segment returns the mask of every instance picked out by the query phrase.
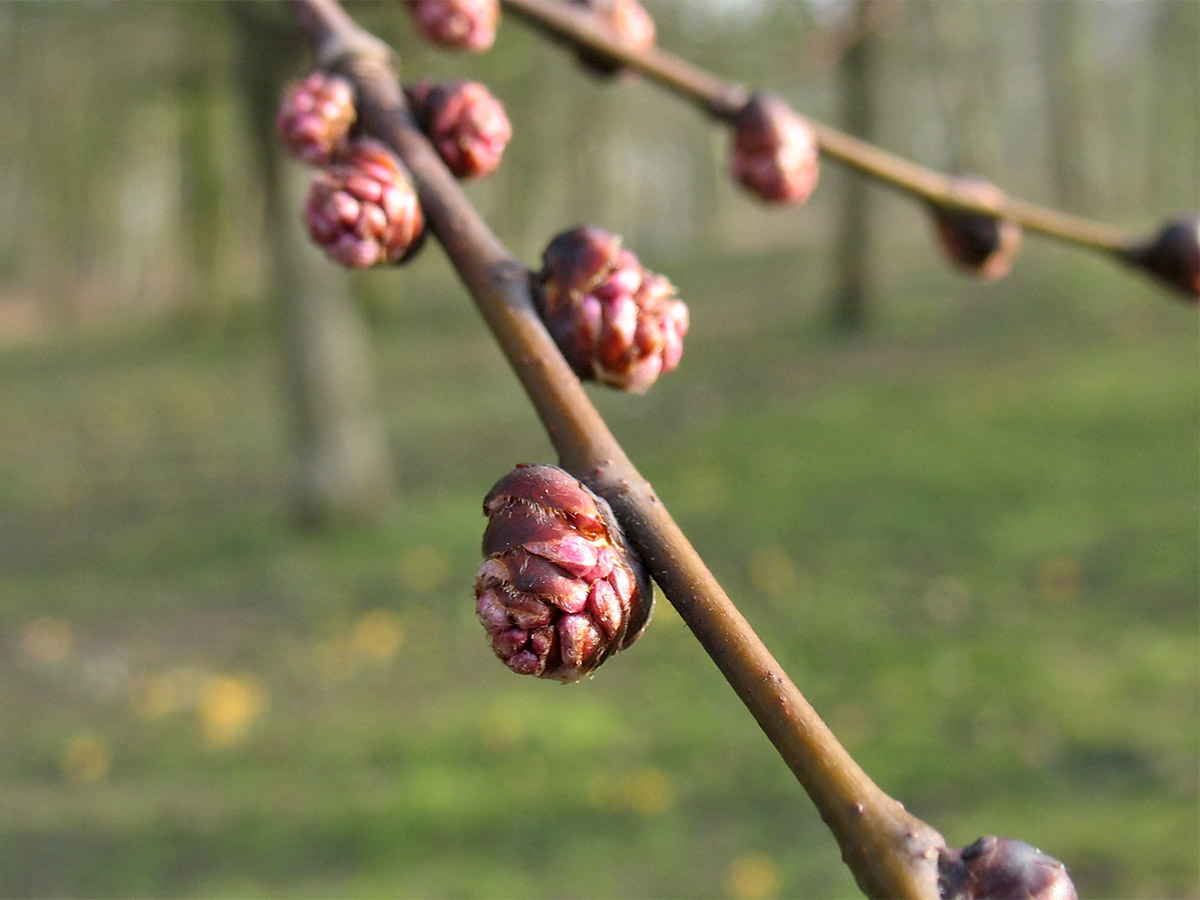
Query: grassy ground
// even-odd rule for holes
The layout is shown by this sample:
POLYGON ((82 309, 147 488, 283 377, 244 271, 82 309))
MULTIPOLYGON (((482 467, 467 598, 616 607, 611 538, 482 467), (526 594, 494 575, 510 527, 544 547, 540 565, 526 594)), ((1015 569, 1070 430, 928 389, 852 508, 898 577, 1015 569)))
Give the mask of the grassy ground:
MULTIPOLYGON (((473 314, 452 287, 393 300, 374 321, 380 396, 396 451, 400 500, 382 527, 314 535, 294 532, 285 519, 289 454, 275 342, 262 322, 213 336, 160 327, 59 340, 0 352, 0 896, 683 897, 855 896, 856 890, 808 801, 667 603, 640 644, 579 687, 536 683, 507 674, 487 650, 470 602, 485 491, 515 461, 552 459, 546 440, 473 314)), ((1085 897, 1200 897, 1198 798, 1198 372, 1195 314, 1126 274, 1040 246, 1010 281, 986 290, 941 271, 895 271, 870 334, 836 341, 822 330, 810 259, 749 259, 664 267, 691 303, 694 325, 683 368, 642 399, 593 392, 618 436, 797 683, 881 785, 959 844, 989 832, 1020 836, 1067 860, 1085 897)))

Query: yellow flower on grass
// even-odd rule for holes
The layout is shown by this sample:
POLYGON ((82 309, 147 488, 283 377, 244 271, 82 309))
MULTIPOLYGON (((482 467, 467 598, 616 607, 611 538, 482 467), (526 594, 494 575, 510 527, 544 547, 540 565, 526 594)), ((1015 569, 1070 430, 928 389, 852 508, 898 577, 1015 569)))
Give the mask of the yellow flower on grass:
POLYGON ((669 811, 676 804, 677 790, 670 776, 659 768, 647 765, 628 771, 603 771, 595 773, 588 786, 588 800, 594 807, 616 811, 629 811, 645 817, 660 815, 669 811))
POLYGON ((798 579, 794 561, 781 547, 769 545, 756 551, 751 557, 749 563, 749 572, 751 580, 756 589, 774 599, 782 599, 789 595, 795 587, 798 579))
POLYGON ((735 858, 727 869, 724 880, 727 895, 735 900, 765 900, 778 896, 779 888, 779 880, 776 865, 770 857, 761 853, 751 853, 735 858))
POLYGON ((404 552, 400 560, 400 572, 403 579, 409 587, 422 592, 431 592, 443 586, 451 572, 450 562, 445 552, 436 547, 425 545, 417 545, 404 552))
POLYGON ((365 613, 357 620, 352 630, 352 645, 359 655, 377 662, 385 662, 397 653, 404 640, 404 632, 399 616, 387 610, 379 609, 365 613))
POLYGON ((112 764, 112 751, 107 742, 92 733, 82 733, 68 740, 63 747, 60 756, 60 767, 63 774, 68 780, 82 784, 90 784, 98 782, 108 775, 112 764))
POLYGON ((205 742, 212 749, 228 747, 245 739, 251 725, 265 709, 268 701, 268 693, 265 686, 256 678, 217 675, 208 678, 202 689, 197 710, 205 742))
POLYGON ((73 645, 73 634, 70 624, 65 620, 49 617, 38 617, 27 624, 21 634, 21 650, 28 659, 36 663, 49 665, 60 661, 70 653, 73 645))
POLYGON ((676 789, 670 777, 662 770, 652 766, 645 766, 630 773, 624 780, 621 790, 625 804, 636 813, 648 817, 665 813, 674 806, 676 798, 676 789))
POLYGON ((178 666, 173 668, 149 673, 135 682, 130 689, 130 701, 136 713, 149 720, 153 720, 195 708, 198 704, 205 685, 211 676, 202 669, 191 666, 178 666))

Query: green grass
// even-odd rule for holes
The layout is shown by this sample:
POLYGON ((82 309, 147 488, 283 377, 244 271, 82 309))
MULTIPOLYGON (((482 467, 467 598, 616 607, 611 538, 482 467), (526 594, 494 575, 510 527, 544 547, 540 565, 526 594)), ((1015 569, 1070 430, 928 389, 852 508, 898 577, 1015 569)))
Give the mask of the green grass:
MULTIPOLYGON (((289 446, 275 341, 254 317, 224 336, 150 327, 62 339, 0 352, 0 828, 0 896, 577 897, 855 896, 855 887, 811 805, 673 611, 663 602, 645 639, 582 686, 564 687, 511 677, 488 653, 470 599, 486 489, 515 462, 553 459, 547 440, 474 314, 452 285, 372 307, 380 401, 395 448, 399 501, 381 526, 304 535, 287 523, 289 446), (382 608, 400 644, 374 652, 364 625, 382 608), (737 882, 749 859, 768 877, 737 882), (205 730, 232 716, 225 738, 205 730)), ((685 365, 642 399, 592 391, 619 438, 793 678, 879 783, 959 844, 989 832, 1020 836, 1067 860, 1084 897, 1200 897, 1198 529, 1198 371, 1195 314, 1127 275, 1048 250, 987 291, 947 273, 894 266, 871 333, 837 340, 824 332, 806 257, 681 262, 668 270, 693 308, 685 365)))

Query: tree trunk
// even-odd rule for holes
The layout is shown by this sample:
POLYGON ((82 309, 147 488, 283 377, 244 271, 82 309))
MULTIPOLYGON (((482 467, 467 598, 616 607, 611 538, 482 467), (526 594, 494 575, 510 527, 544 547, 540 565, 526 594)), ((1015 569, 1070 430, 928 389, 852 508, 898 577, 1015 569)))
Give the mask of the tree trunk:
POLYGON ((299 166, 282 162, 272 126, 284 74, 292 72, 297 42, 290 29, 279 29, 254 2, 234 5, 242 38, 239 45, 244 94, 266 194, 265 215, 272 278, 283 345, 284 374, 299 461, 295 486, 296 510, 303 525, 320 526, 343 520, 368 520, 379 515, 391 499, 393 482, 384 428, 372 404, 373 391, 367 336, 363 320, 350 299, 346 275, 307 241, 299 215, 308 178, 299 166))
MULTIPOLYGON (((837 290, 832 309, 832 324, 837 330, 847 332, 862 331, 867 325, 870 284, 871 243, 869 201, 865 179, 852 177, 844 180, 841 201, 840 231, 836 251, 837 290)), ((842 120, 848 132, 866 141, 871 141, 876 118, 872 90, 875 61, 874 17, 872 7, 879 0, 858 0, 854 11, 859 36, 842 56, 840 68, 841 82, 842 120)))

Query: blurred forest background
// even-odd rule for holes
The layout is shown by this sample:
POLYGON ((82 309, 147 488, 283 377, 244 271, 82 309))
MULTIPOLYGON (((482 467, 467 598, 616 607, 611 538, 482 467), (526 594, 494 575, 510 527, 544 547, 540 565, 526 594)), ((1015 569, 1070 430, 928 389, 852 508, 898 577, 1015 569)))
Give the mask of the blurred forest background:
MULTIPOLYGON (((298 212, 307 175, 275 149, 272 114, 283 83, 307 67, 304 43, 276 3, 0 3, 0 659, 0 896, 823 897, 856 895, 832 840, 783 765, 665 601, 641 643, 571 689, 510 676, 489 652, 471 603, 484 492, 517 461, 552 461, 550 445, 435 243, 403 270, 345 275, 302 242, 298 212)), ((444 54, 418 41, 399 2, 351 2, 351 13, 399 49, 404 78, 479 78, 507 105, 516 133, 499 173, 466 189, 501 239, 533 267, 552 235, 583 220, 614 230, 688 300, 694 322, 682 366, 642 399, 591 391, 622 442, 792 677, 879 784, 959 844, 989 832, 1019 836, 1066 860, 1084 897, 1200 897, 1200 469, 1200 380, 1195 312, 1143 278, 1097 257, 1030 235, 1010 277, 985 286, 947 268, 922 209, 826 163, 815 198, 802 210, 767 209, 726 183, 726 134, 653 85, 595 79, 511 17, 486 56, 444 54)), ((1189 0, 1086 2, 648 0, 663 46, 720 74, 781 93, 799 110, 933 168, 982 173, 1014 195, 1146 233, 1200 204, 1200 3, 1189 0)))

